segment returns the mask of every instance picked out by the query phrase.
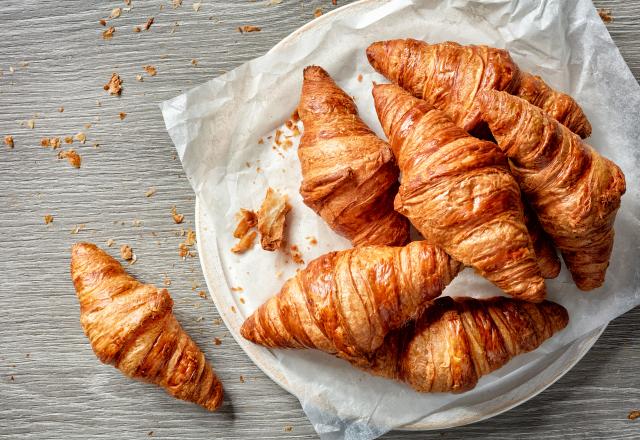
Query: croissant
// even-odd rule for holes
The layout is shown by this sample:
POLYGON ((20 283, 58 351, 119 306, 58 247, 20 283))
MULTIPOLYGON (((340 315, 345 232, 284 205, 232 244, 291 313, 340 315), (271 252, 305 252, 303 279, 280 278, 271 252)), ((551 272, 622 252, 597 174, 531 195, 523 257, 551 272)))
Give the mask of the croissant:
POLYGON ((512 171, 536 213, 544 230, 552 237, 577 285, 581 290, 591 290, 603 284, 612 249, 614 236, 613 223, 620 204, 620 200, 626 189, 624 176, 619 167, 599 154, 577 136, 539 109, 523 100, 503 92, 487 91, 479 95, 483 118, 488 124, 500 147, 510 159, 512 171))
POLYGON ((472 266, 482 275, 512 296, 531 301, 541 301, 545 295, 545 285, 540 273, 529 235, 524 221, 520 190, 510 171, 506 158, 495 144, 474 138, 458 127, 442 112, 431 107, 427 103, 412 96, 397 85, 374 85, 373 94, 377 113, 383 128, 388 137, 403 176, 401 185, 395 200, 395 208, 409 219, 428 242, 441 246, 449 255, 468 266, 472 266))
POLYGON ((177 398, 196 403, 213 412, 222 404, 223 390, 220 382, 199 348, 183 330, 172 312, 173 302, 167 290, 139 282, 125 272, 121 264, 92 243, 78 243, 72 247, 71 274, 80 304, 81 324, 97 357, 104 363, 113 365, 127 376, 153 383, 162 387, 171 395, 177 398))
POLYGON ((556 303, 545 301, 536 304, 503 297, 480 300, 469 298, 442 297, 435 300, 420 318, 403 328, 390 333, 380 348, 370 358, 357 358, 347 359, 354 365, 376 375, 405 382, 419 392, 447 392, 460 393, 474 388, 479 378, 503 366, 513 357, 535 349, 555 333, 567 326, 569 318, 566 309, 556 303))
POLYGON ((398 188, 398 170, 389 146, 375 135, 359 117, 354 100, 338 87, 326 71, 316 65, 304 69, 304 78, 298 111, 305 128, 298 151, 303 180, 300 191, 305 204, 321 216, 333 230, 349 239, 355 245, 377 244, 382 245, 402 245, 408 243, 409 223, 393 209, 393 198, 398 188))
POLYGON ((375 42, 366 49, 367 56, 371 65, 380 73, 415 96, 425 100, 431 105, 443 111, 457 124, 468 131, 476 130, 481 121, 479 108, 475 98, 480 90, 496 90, 505 91, 517 95, 541 108, 581 137, 588 137, 591 132, 591 126, 581 108, 570 96, 553 90, 541 78, 521 71, 506 50, 474 45, 464 46, 454 42, 432 44, 412 39, 375 42))
POLYGON ((560 262, 555 248, 551 239, 542 228, 535 213, 529 205, 523 200, 525 224, 530 235, 541 276, 547 279, 552 279, 557 277, 561 268, 560 262))
POLYGON ((286 282, 279 293, 260 306, 242 325, 241 333, 244 338, 263 346, 285 348, 313 348, 347 357, 354 357, 370 354, 382 344, 387 333, 416 318, 433 298, 439 296, 444 288, 462 268, 461 264, 453 260, 441 249, 420 240, 401 247, 379 246, 364 246, 342 251, 328 253, 310 262, 308 266, 286 282))

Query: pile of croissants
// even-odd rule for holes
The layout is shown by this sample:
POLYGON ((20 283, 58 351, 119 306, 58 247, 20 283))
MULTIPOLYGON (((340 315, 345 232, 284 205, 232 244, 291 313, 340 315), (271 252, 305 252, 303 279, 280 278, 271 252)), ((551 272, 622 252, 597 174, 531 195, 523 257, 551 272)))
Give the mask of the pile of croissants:
MULTIPOLYGON (((507 51, 484 46, 464 46, 451 42, 434 44, 410 39, 375 42, 365 51, 372 67, 393 83, 372 85, 375 108, 388 142, 379 138, 359 117, 355 103, 320 66, 306 67, 298 110, 304 129, 298 152, 303 178, 300 190, 304 203, 320 215, 334 231, 350 239, 354 248, 319 256, 286 282, 279 293, 260 306, 241 326, 242 337, 270 348, 312 348, 333 354, 372 374, 401 381, 422 392, 461 392, 474 388, 480 377, 505 365, 513 356, 533 350, 568 324, 569 316, 564 307, 546 300, 545 278, 555 278, 561 270, 558 249, 578 288, 589 291, 603 285, 614 240, 613 223, 626 185, 622 170, 581 140, 591 135, 591 125, 574 98, 552 89, 540 78, 520 70, 507 51), (437 297, 466 265, 511 296, 488 299, 437 297), (410 223, 424 239, 409 242, 410 223)), ((80 242, 72 250, 72 276, 81 306, 81 323, 98 357, 129 375, 162 385, 170 394, 214 410, 222 403, 222 387, 204 356, 175 320, 168 291, 136 282, 115 260, 94 245, 80 242)))

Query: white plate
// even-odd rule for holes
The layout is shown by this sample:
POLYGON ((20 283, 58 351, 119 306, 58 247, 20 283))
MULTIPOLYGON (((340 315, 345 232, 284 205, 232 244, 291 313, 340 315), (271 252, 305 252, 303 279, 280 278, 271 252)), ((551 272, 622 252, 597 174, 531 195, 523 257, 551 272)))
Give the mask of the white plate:
MULTIPOLYGON (((480 421, 502 413, 530 399, 543 391, 569 371, 590 349, 602 333, 606 325, 580 338, 562 350, 551 353, 534 363, 533 368, 528 368, 526 373, 516 373, 500 379, 500 397, 488 398, 481 396, 463 406, 454 404, 444 407, 421 420, 403 427, 410 430, 430 430, 450 428, 480 421)), ((228 293, 232 283, 227 279, 218 255, 218 246, 214 226, 205 209, 200 209, 200 200, 197 198, 195 216, 198 241, 198 253, 210 294, 223 320, 234 338, 247 354, 262 371, 283 388, 294 395, 300 395, 294 384, 288 382, 281 365, 272 352, 249 342, 240 336, 239 331, 244 319, 237 298, 228 293)), ((323 26, 341 14, 353 13, 357 8, 366 8, 369 4, 380 3, 376 0, 361 0, 335 10, 303 26, 277 44, 272 50, 280 50, 284 47, 295 42, 302 34, 319 26, 323 26)))
MULTIPOLYGON (((597 340, 607 326, 603 326, 577 340, 564 349, 545 356, 534 369, 526 374, 518 374, 503 379, 501 385, 504 392, 497 398, 477 401, 470 405, 445 407, 419 421, 403 427, 408 430, 432 430, 456 427, 484 420, 502 413, 530 399, 546 389, 570 370, 589 350, 597 340)), ((231 286, 222 268, 217 251, 218 247, 213 223, 204 209, 200 209, 200 200, 196 198, 195 219, 198 254, 210 295, 230 333, 256 365, 269 377, 287 391, 295 395, 301 394, 287 380, 281 365, 271 352, 244 339, 240 334, 240 328, 245 318, 241 313, 236 297, 226 294, 231 286)))

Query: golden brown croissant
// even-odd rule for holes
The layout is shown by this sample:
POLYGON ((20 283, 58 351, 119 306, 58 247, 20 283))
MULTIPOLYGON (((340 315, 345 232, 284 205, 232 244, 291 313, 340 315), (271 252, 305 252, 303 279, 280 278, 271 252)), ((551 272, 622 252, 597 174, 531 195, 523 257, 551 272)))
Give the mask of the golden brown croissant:
POLYGON ((583 290, 591 290, 603 284, 612 249, 614 236, 613 223, 626 187, 623 173, 614 163, 603 157, 570 131, 536 107, 521 99, 503 92, 487 91, 479 95, 484 117, 499 145, 511 160, 512 171, 535 211, 544 230, 549 234, 560 251, 578 287, 583 290))
POLYGON ((529 205, 523 201, 525 223, 529 232, 540 271, 542 278, 551 279, 556 278, 560 272, 561 266, 556 250, 551 239, 542 228, 535 213, 529 205))
POLYGON ((348 357, 365 355, 372 352, 381 345, 387 333, 419 315, 430 300, 440 295, 443 289, 461 269, 461 264, 451 259, 442 249, 417 240, 404 247, 374 246, 364 246, 338 252, 331 252, 316 259, 286 282, 279 293, 260 306, 244 323, 241 329, 243 337, 253 342, 269 347, 292 348, 314 348, 330 353, 348 357))
POLYGON ((475 268, 482 275, 512 296, 531 301, 541 301, 545 295, 544 279, 540 275, 530 238, 524 221, 520 190, 509 170, 507 159, 495 144, 474 138, 457 126, 443 113, 411 95, 396 85, 374 85, 373 94, 377 113, 383 128, 388 137, 402 174, 402 182, 395 200, 395 208, 407 217, 429 242, 440 246, 455 259, 475 268))
POLYGON ((180 326, 172 312, 173 302, 167 290, 139 282, 125 272, 121 264, 93 244, 79 243, 72 247, 71 274, 80 304, 81 324, 97 357, 103 362, 114 366, 130 377, 153 383, 162 387, 173 397, 199 404, 209 410, 214 410, 219 407, 223 399, 222 385, 201 351, 180 326))
POLYGON ((408 240, 409 227, 407 220, 393 210, 393 201, 398 185, 398 170, 388 145, 374 134, 359 117, 355 103, 345 92, 338 87, 326 71, 316 65, 304 69, 304 79, 298 111, 305 128, 298 152, 301 165, 303 180, 300 191, 305 203, 323 218, 333 230, 351 240, 354 245, 378 244, 383 245, 404 245, 408 240))
POLYGON ((405 382, 419 392, 462 392, 474 388, 479 378, 503 366, 512 358, 520 354, 534 350, 547 339, 567 325, 569 318, 566 310, 556 303, 545 301, 536 304, 503 297, 480 300, 469 298, 457 298, 443 297, 435 300, 418 320, 388 335, 383 345, 369 358, 347 358, 352 364, 373 374, 405 382))
POLYGON ((474 45, 464 46, 454 42, 432 44, 412 39, 375 42, 367 48, 367 56, 372 66, 379 72, 417 97, 425 100, 431 105, 446 112, 453 121, 467 131, 475 129, 481 121, 476 100, 477 93, 482 90, 499 90, 515 94, 542 108, 557 120, 582 137, 588 137, 591 132, 591 126, 579 105, 569 96, 551 89, 541 78, 521 71, 506 50, 474 45))

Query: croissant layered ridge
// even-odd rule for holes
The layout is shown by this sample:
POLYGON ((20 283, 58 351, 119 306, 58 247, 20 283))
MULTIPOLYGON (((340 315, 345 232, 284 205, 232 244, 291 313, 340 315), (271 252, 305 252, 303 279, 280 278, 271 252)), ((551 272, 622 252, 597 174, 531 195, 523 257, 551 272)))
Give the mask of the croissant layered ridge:
POLYGON ((338 87, 326 71, 317 66, 310 66, 304 69, 304 77, 298 112, 305 127, 298 152, 303 178, 300 190, 304 203, 321 216, 333 230, 349 239, 355 245, 404 245, 408 241, 409 226, 407 220, 393 210, 393 200, 398 188, 398 170, 388 144, 376 136, 360 118, 354 100, 338 87))
POLYGON ((112 365, 128 376, 155 384, 165 389, 167 393, 177 398, 198 404, 211 411, 217 409, 223 401, 223 387, 201 350, 182 328, 172 312, 173 302, 167 290, 139 282, 126 273, 121 264, 95 245, 88 243, 77 243, 72 247, 71 264, 71 274, 80 305, 80 318, 82 327, 97 357, 104 363, 112 365))
POLYGON ((287 281, 277 295, 269 299, 247 318, 240 331, 244 338, 263 346, 279 348, 314 348, 344 357, 362 356, 373 352, 382 344, 387 333, 416 318, 432 300, 441 294, 444 288, 462 268, 461 264, 453 260, 440 248, 418 240, 403 247, 377 246, 365 246, 326 254, 310 262, 308 266, 287 281))
POLYGON ((488 124, 500 147, 510 159, 512 171, 536 213, 544 230, 549 234, 560 252, 578 287, 583 290, 590 290, 603 285, 613 245, 614 235, 613 225, 626 185, 624 175, 618 166, 602 156, 577 136, 538 108, 521 99, 502 92, 486 91, 479 95, 483 118, 488 124))
POLYGON ((374 85, 373 93, 377 114, 390 143, 402 173, 402 182, 395 200, 395 209, 404 214, 429 242, 440 246, 455 259, 475 268, 480 274, 512 296, 531 301, 541 301, 545 295, 545 285, 540 273, 529 234, 525 223, 520 191, 504 155, 495 144, 474 138, 458 127, 443 113, 411 95, 396 85, 374 85))

